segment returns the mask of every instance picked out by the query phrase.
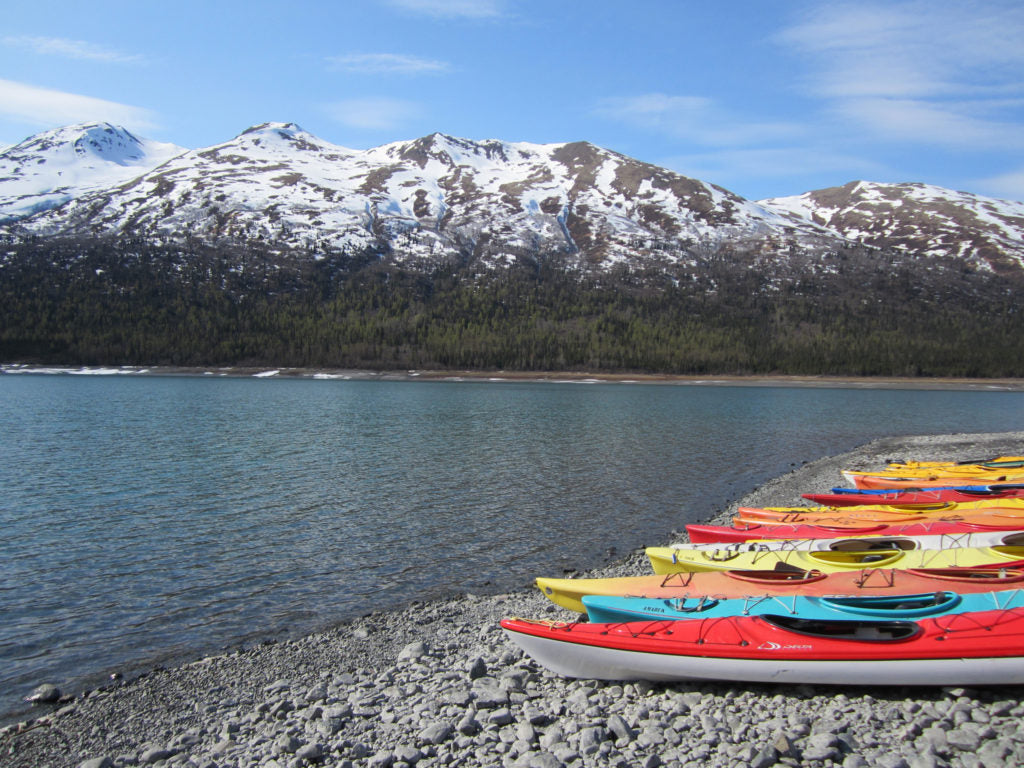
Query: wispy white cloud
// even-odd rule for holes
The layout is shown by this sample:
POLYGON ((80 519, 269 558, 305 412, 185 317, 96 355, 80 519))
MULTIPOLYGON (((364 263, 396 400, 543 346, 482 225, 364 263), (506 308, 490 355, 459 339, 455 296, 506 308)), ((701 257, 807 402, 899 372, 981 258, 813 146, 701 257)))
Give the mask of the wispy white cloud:
POLYGON ((448 71, 451 67, 447 62, 394 53, 369 53, 365 54, 352 54, 328 57, 327 62, 333 68, 350 72, 374 74, 394 74, 403 75, 436 74, 448 71))
POLYGON ((326 110, 329 116, 338 123, 354 128, 370 130, 395 130, 420 114, 420 106, 413 102, 388 98, 362 98, 338 101, 327 105, 326 110))
POLYGON ((133 130, 146 131, 156 127, 153 113, 146 109, 82 95, 58 91, 6 80, 0 80, 0 115, 33 125, 51 127, 91 121, 107 121, 133 130))
POLYGON ((803 84, 809 94, 826 99, 834 113, 883 139, 968 147, 982 141, 1008 146, 1021 146, 1020 104, 1012 97, 1024 95, 1024 45, 1024 7, 1018 2, 988 0, 968 4, 951 0, 905 0, 901 2, 847 2, 820 4, 801 21, 778 34, 777 42, 806 57, 813 66, 803 84))
POLYGON ((953 0, 905 0, 901 2, 846 2, 821 4, 801 22, 785 30, 778 36, 778 41, 816 57, 817 73, 811 84, 821 94, 836 96, 861 94, 919 96, 973 92, 977 85, 1008 79, 1020 86, 1019 68, 1024 62, 1024 51, 1019 38, 1024 29, 1024 5, 1002 0, 988 0, 967 4, 953 0))
POLYGON ((709 98, 652 93, 637 96, 605 99, 594 109, 597 115, 705 146, 739 146, 787 139, 802 134, 804 129, 796 123, 776 121, 750 121, 730 113, 709 98))
POLYGON ((992 105, 977 101, 939 102, 920 99, 866 98, 843 99, 833 107, 840 119, 871 127, 872 132, 887 139, 908 142, 922 141, 953 147, 1001 149, 1024 149, 1024 126, 1009 119, 1004 120, 987 116, 992 105))
POLYGON ((41 55, 50 55, 79 60, 88 60, 113 63, 137 63, 145 60, 141 55, 127 54, 102 47, 85 41, 38 36, 8 36, 0 38, 0 42, 5 46, 26 49, 41 55))
POLYGON ((387 0, 388 4, 401 9, 437 17, 483 19, 501 17, 505 15, 506 0, 387 0))

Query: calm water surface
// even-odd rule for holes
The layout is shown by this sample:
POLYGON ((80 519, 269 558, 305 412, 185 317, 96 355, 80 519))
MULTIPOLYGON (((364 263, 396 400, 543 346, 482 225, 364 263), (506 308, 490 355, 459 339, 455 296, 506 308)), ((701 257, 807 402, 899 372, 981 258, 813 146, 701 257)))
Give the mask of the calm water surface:
POLYGON ((98 682, 105 673, 185 658, 249 641, 310 630, 373 610, 452 592, 506 589, 527 585, 536 576, 585 567, 636 547, 664 542, 669 531, 701 519, 765 481, 800 464, 885 435, 1024 430, 1024 393, 552 383, 350 381, 180 377, 111 377, 0 375, 0 714, 10 717, 33 686, 50 680, 68 691, 98 682))

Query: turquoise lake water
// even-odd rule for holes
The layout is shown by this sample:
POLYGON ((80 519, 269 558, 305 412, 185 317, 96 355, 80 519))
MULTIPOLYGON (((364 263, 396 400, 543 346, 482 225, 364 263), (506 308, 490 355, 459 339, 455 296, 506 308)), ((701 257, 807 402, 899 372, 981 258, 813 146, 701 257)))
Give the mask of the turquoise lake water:
POLYGON ((9 719, 34 685, 50 681, 69 691, 95 684, 111 671, 129 671, 255 641, 304 632, 374 610, 452 593, 496 591, 528 586, 534 577, 592 566, 641 546, 663 543, 686 523, 705 519, 727 503, 798 465, 882 436, 1024 430, 1024 392, 1000 392, 515 382, 439 382, 140 376, 0 375, 0 712, 9 719))

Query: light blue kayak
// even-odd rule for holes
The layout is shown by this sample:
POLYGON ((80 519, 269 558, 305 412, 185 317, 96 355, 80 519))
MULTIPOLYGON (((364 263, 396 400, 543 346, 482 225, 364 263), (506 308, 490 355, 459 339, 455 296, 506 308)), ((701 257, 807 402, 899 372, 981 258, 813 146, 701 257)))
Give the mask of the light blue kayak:
POLYGON ((1024 588, 992 592, 961 594, 947 591, 910 595, 813 597, 800 595, 729 598, 650 598, 626 596, 582 596, 590 623, 612 623, 651 620, 677 620, 754 615, 786 615, 810 619, 905 619, 1024 607, 1024 588))

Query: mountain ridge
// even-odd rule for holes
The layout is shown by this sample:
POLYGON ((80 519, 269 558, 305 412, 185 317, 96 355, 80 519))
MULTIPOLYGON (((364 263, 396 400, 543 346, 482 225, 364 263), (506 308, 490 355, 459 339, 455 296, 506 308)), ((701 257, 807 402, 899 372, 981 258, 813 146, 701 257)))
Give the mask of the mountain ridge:
POLYGON ((795 250, 814 260, 856 245, 960 259, 977 269, 1024 271, 1024 204, 921 185, 856 182, 790 197, 751 201, 718 186, 645 163, 583 141, 552 144, 463 139, 440 132, 359 151, 326 142, 293 123, 262 123, 221 144, 192 150, 146 142, 125 131, 101 124, 74 126, 37 135, 0 154, 0 213, 8 216, 6 231, 13 236, 143 236, 165 241, 187 238, 214 244, 258 242, 311 253, 372 250, 393 261, 410 264, 469 258, 489 269, 500 268, 529 253, 555 252, 576 269, 607 269, 623 264, 646 267, 678 262, 726 248, 743 251, 761 265, 784 262, 795 250), (16 184, 47 149, 72 146, 76 128, 125 147, 116 178, 81 162, 81 184, 44 187, 41 176, 27 193, 16 184))
POLYGON ((763 202, 778 210, 788 211, 801 219, 814 221, 854 240, 881 248, 915 250, 923 255, 951 255, 966 259, 974 256, 1005 268, 1014 266, 1006 258, 1015 252, 1020 266, 1020 243, 1024 225, 1024 204, 991 198, 920 183, 882 184, 857 180, 841 186, 812 191, 796 196, 769 199, 763 202))

